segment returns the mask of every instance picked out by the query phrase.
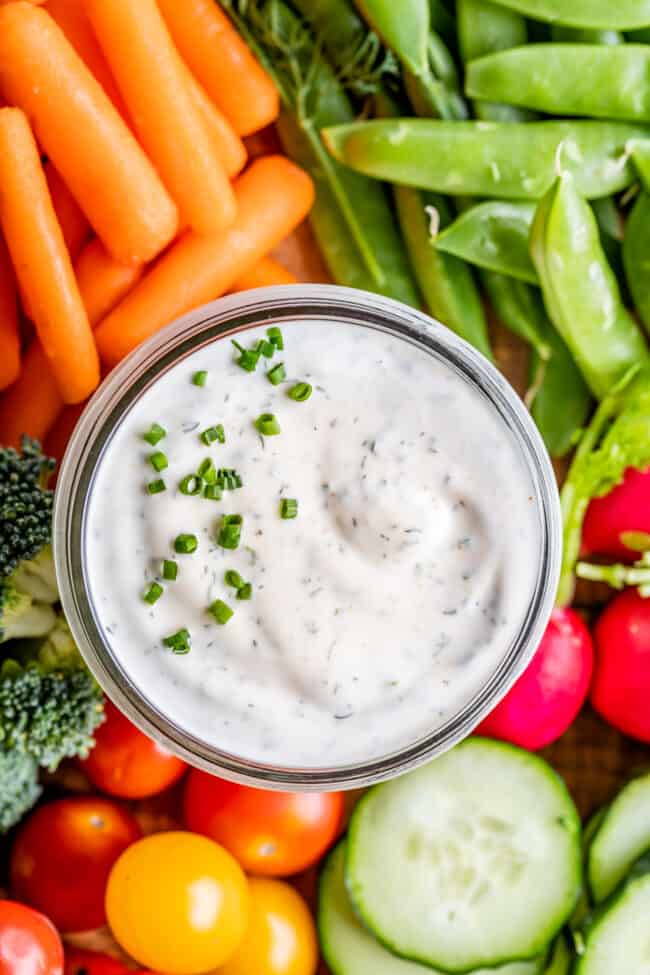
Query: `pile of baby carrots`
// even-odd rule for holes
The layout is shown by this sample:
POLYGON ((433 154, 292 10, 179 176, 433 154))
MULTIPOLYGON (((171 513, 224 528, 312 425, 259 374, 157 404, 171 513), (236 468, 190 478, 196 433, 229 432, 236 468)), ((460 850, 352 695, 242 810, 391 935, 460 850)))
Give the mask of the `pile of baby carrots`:
POLYGON ((0 443, 17 444, 22 432, 43 440, 57 423, 70 423, 79 409, 64 411, 65 404, 82 404, 99 384, 102 368, 111 368, 151 334, 187 311, 231 291, 263 284, 291 282, 292 276, 266 255, 306 216, 314 197, 310 178, 286 158, 275 155, 258 158, 249 164, 243 138, 271 123, 278 114, 278 95, 273 83, 213 0, 0 0, 0 391, 0 443))

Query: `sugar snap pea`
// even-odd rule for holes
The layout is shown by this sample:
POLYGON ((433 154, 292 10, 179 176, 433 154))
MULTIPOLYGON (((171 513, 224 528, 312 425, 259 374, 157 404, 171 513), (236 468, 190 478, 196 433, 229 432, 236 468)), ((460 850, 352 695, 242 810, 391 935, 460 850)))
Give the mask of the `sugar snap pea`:
POLYGON ((620 122, 574 121, 548 121, 514 125, 504 122, 456 121, 404 119, 360 121, 328 128, 323 133, 326 145, 335 158, 356 170, 377 178, 433 190, 442 193, 514 199, 539 199, 552 185, 555 177, 558 146, 563 145, 562 162, 566 170, 574 174, 578 191, 588 198, 607 196, 627 187, 634 179, 634 170, 624 149, 629 140, 647 138, 650 132, 642 127, 620 122))
POLYGON ((627 283, 637 310, 646 330, 650 332, 650 195, 646 192, 641 192, 634 205, 626 224, 623 246, 623 261, 627 283))
POLYGON ((437 236, 434 241, 436 249, 455 256, 472 264, 511 276, 525 282, 538 284, 538 276, 529 253, 528 240, 535 211, 535 204, 531 202, 503 201, 486 201, 467 210, 437 236))
POLYGON ((537 20, 577 27, 601 29, 628 30, 650 26, 650 0, 494 0, 500 5, 537 20))
POLYGON ((625 37, 619 31, 602 29, 603 30, 596 30, 584 28, 575 28, 554 24, 551 29, 551 40, 560 43, 579 43, 592 44, 615 45, 625 43, 625 37))
POLYGON ((650 121, 650 45, 627 44, 619 45, 550 43, 524 46, 482 57, 468 65, 465 85, 466 95, 515 104, 552 114, 638 121, 650 121))
POLYGON ((636 323, 623 305, 617 280, 608 264, 600 243, 598 227, 593 211, 577 190, 574 179, 570 173, 563 172, 539 204, 531 233, 531 254, 539 275, 545 304, 549 316, 569 347, 587 383, 596 397, 602 398, 630 367, 648 359, 648 348, 636 323))

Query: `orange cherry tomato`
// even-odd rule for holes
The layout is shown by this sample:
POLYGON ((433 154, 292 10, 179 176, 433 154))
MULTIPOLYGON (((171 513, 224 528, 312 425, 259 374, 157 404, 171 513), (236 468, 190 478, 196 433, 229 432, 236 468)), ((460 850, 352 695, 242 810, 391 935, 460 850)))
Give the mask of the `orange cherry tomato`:
POLYGON ((60 937, 51 921, 42 914, 25 905, 9 900, 0 900, 0 975, 63 975, 63 949, 60 937))
POLYGON ((108 700, 105 706, 106 719, 94 734, 96 744, 86 759, 78 763, 96 788, 113 796, 132 799, 146 798, 161 792, 179 780, 187 768, 185 763, 141 732, 108 700))
POLYGON ((144 967, 171 975, 195 975, 209 971, 225 963, 234 952, 242 939, 248 920, 249 901, 248 882, 239 865, 227 851, 207 838, 185 832, 173 831, 148 836, 128 848, 114 865, 107 887, 106 906, 109 924, 115 938, 122 948, 144 967))
POLYGON ((10 854, 10 883, 12 891, 16 896, 47 914, 62 932, 90 930, 105 923, 104 895, 110 870, 121 853, 141 836, 140 827, 129 811, 115 802, 98 797, 77 797, 55 801, 41 806, 28 818, 19 831, 10 854))
POLYGON ((265 791, 228 782, 204 772, 192 770, 187 780, 184 797, 184 822, 190 830, 206 835, 225 846, 238 860, 246 871, 265 876, 288 876, 309 867, 321 857, 337 836, 343 812, 343 798, 341 793, 289 793, 265 791))
POLYGON ((66 947, 65 956, 64 975, 130 975, 130 969, 122 962, 104 953, 70 947, 66 947))
POLYGON ((317 940, 314 922, 305 901, 295 889, 285 882, 263 878, 251 878, 250 883, 250 919, 244 938, 232 957, 215 975, 314 975, 318 962, 317 940))

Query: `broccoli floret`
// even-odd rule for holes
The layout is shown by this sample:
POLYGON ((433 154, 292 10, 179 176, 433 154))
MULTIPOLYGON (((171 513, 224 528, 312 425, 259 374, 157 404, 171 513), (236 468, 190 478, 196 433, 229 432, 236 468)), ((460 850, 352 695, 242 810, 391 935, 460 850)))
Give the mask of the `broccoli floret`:
POLYGON ((55 464, 53 460, 44 456, 38 442, 23 436, 21 453, 12 448, 0 448, 0 578, 5 578, 15 571, 22 561, 34 559, 51 540, 51 529, 53 492, 47 489, 47 482, 55 464))
POLYGON ((22 817, 36 802, 42 791, 38 783, 38 767, 34 757, 15 750, 4 751, 0 749, 0 833, 4 833, 19 821, 22 817))
POLYGON ((56 620, 56 614, 50 605, 34 602, 30 595, 17 589, 13 582, 0 580, 0 644, 12 639, 19 639, 46 636, 54 625, 56 620))
POLYGON ((0 668, 0 747, 6 750, 14 749, 30 755, 41 765, 53 771, 64 757, 86 756, 93 744, 93 732, 103 719, 103 700, 101 692, 83 662, 64 619, 61 615, 47 638, 41 642, 33 641, 12 645, 12 659, 6 659, 0 668))
POLYGON ((38 602, 51 604, 57 602, 59 598, 51 546, 47 544, 38 554, 35 558, 21 561, 9 578, 18 590, 26 593, 38 602))

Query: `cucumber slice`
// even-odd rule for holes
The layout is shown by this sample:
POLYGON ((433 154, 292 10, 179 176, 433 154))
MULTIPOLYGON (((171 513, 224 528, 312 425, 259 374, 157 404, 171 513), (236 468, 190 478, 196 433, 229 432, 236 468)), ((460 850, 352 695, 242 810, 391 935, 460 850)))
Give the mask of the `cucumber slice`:
POLYGON ((346 859, 346 883, 354 909, 379 940, 392 952, 451 973, 533 958, 545 951, 573 910, 581 885, 580 818, 563 781, 543 759, 510 744, 474 737, 420 769, 371 789, 358 803, 351 820, 346 859))
MULTIPOLYGON (((345 887, 344 877, 345 845, 343 840, 330 855, 324 867, 319 884, 318 927, 322 953, 329 968, 334 975, 440 975, 433 969, 401 958, 392 954, 377 941, 361 924, 353 913, 345 887)), ((547 975, 565 975, 562 969, 544 969, 543 961, 535 960, 475 972, 471 975, 537 975, 542 971, 547 975)))
MULTIPOLYGON (((582 842, 583 871, 586 872, 590 845, 602 823, 609 807, 605 805, 596 810, 589 818, 583 829, 582 842)), ((578 943, 582 943, 580 928, 590 913, 592 905, 586 884, 582 889, 578 901, 570 919, 569 924, 574 937, 578 939, 578 943)))
POLYGON ((586 938, 585 950, 576 967, 576 975, 646 975, 650 969, 650 875, 645 875, 625 885, 604 907, 589 929, 586 938))
POLYGON ((587 880, 594 903, 601 903, 615 890, 638 858, 650 848, 650 773, 629 782, 619 793, 609 807, 598 829, 589 846, 587 857, 587 880))
POLYGON ((554 946, 543 975, 566 975, 570 972, 573 956, 570 950, 565 936, 560 934, 554 946))

